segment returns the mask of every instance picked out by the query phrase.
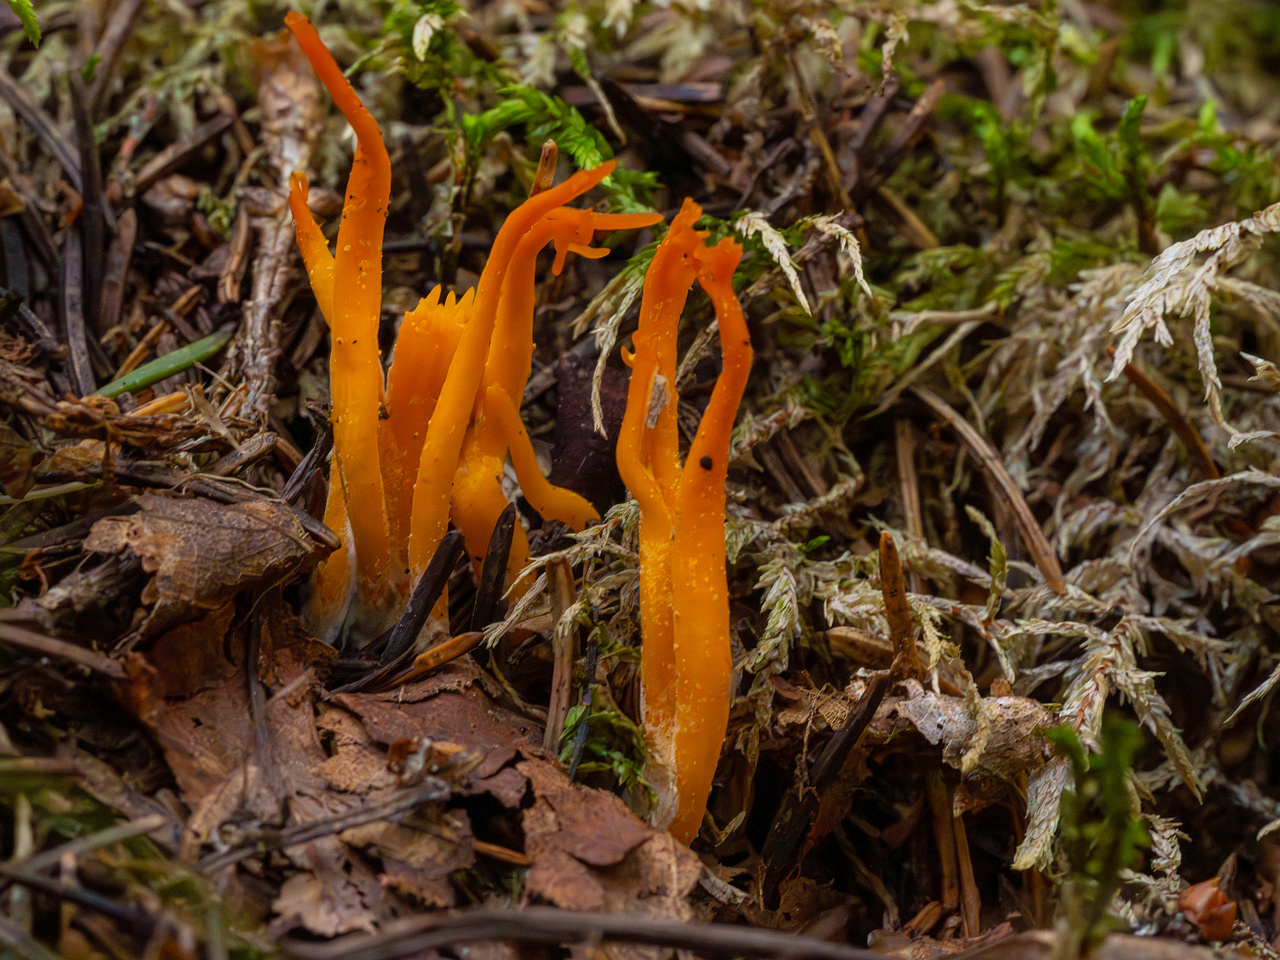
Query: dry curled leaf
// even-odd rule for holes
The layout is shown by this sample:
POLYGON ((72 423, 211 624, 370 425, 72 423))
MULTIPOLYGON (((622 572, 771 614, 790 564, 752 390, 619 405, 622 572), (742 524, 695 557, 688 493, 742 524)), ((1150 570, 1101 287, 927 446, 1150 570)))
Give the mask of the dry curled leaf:
POLYGON ((975 767, 981 773, 1008 779, 1020 772, 1038 769, 1048 760, 1049 748, 1040 731, 1055 725, 1055 721, 1042 704, 1032 699, 1017 696, 987 697, 981 700, 984 717, 976 717, 972 708, 963 698, 935 694, 914 681, 905 681, 908 696, 896 704, 897 712, 904 717, 932 744, 943 746, 943 760, 959 770, 967 752, 975 748, 975 739, 983 736, 975 767))
POLYGON ((298 573, 315 548, 294 513, 283 505, 264 500, 225 505, 206 500, 144 494, 136 499, 141 511, 129 517, 106 517, 95 523, 84 545, 89 551, 112 554, 128 550, 141 558, 144 570, 155 575, 144 590, 142 600, 151 612, 137 629, 144 638, 153 637, 178 624, 192 621, 219 607, 242 590, 282 585, 298 573))

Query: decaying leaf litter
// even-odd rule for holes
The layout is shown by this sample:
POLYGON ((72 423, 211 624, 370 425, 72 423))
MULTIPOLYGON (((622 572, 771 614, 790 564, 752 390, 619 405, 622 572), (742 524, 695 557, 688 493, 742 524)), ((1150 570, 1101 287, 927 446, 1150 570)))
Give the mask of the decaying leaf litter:
MULTIPOLYGON (((1280 23, 1267 6, 872 4, 337 4, 307 10, 381 125, 393 166, 379 339, 388 353, 402 314, 433 286, 474 287, 504 217, 536 187, 544 142, 557 142, 560 178, 616 155, 622 171, 592 198, 600 211, 673 213, 686 195, 703 205, 702 227, 747 249, 736 283, 756 354, 734 437, 726 531, 736 692, 706 820, 691 850, 642 820, 650 801, 639 707, 638 511, 613 467, 641 286, 662 227, 617 235, 607 260, 578 259, 537 287, 535 364, 520 411, 551 479, 590 498, 604 518, 577 536, 521 510, 530 537, 532 589, 501 598, 502 534, 479 576, 448 540, 424 579, 449 592, 450 628, 418 633, 435 597, 414 598, 394 656, 316 641, 297 618, 303 582, 340 539, 320 522, 330 470, 328 331, 302 271, 286 198, 291 173, 309 173, 311 211, 333 238, 354 142, 282 26, 284 5, 116 2, 36 5, 40 47, 6 20, 0 78, 2 336, 0 716, 5 951, 35 957, 328 951, 386 956, 598 939, 607 953, 776 954, 747 929, 807 934, 810 956, 844 943, 906 956, 1080 951, 1105 934, 1099 902, 1145 940, 1108 939, 1099 950, 1184 955, 1206 939, 1265 954, 1276 937, 1274 622, 1280 316, 1273 235, 1280 227, 1273 78, 1280 23), (1065 723, 1097 760, 1081 765, 1053 729, 1065 723), (1130 743, 1112 712, 1146 731, 1130 743)), ((687 448, 720 368, 711 303, 695 294, 682 327, 678 415, 687 448)))

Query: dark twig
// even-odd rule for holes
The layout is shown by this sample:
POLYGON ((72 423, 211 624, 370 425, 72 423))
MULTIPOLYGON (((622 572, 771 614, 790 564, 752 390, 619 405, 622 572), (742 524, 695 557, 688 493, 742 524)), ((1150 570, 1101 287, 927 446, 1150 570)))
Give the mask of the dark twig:
POLYGON ((0 99, 4 99, 35 131, 62 166, 73 188, 78 192, 83 192, 83 180, 79 161, 73 148, 58 130, 54 122, 9 73, 7 69, 0 69, 0 99))
POLYGON ((197 127, 189 137, 164 149, 145 164, 135 177, 134 190, 136 194, 142 194, 162 178, 175 171, 196 155, 206 144, 229 128, 233 124, 235 117, 220 113, 197 127))
POLYGON ((553 907, 531 907, 519 910, 485 907, 472 910, 430 913, 409 918, 390 932, 373 935, 354 935, 324 944, 286 938, 280 945, 285 954, 303 960, 392 960, 460 942, 479 941, 510 941, 552 944, 610 942, 629 942, 689 950, 697 954, 724 957, 785 957, 789 960, 882 960, 884 954, 797 934, 732 924, 705 924, 657 918, 632 912, 592 913, 561 910, 553 907))
POLYGON ((115 679, 122 679, 126 676, 124 668, 116 661, 80 646, 50 637, 10 623, 0 623, 0 641, 47 656, 57 657, 71 661, 115 679))
POLYGON ((411 651, 414 642, 447 584, 449 576, 464 548, 463 537, 460 531, 452 530, 443 539, 411 595, 409 604, 401 618, 392 629, 387 645, 380 659, 380 666, 392 665, 401 655, 411 651))
POLYGON ((95 118, 99 114, 105 94, 121 50, 131 34, 138 15, 143 5, 142 0, 123 0, 115 9, 93 52, 98 58, 93 82, 88 91, 87 102, 90 116, 95 118))
POLYGON ((473 607, 470 627, 472 631, 482 630, 497 618, 504 586, 516 519, 516 506, 508 503, 495 526, 482 567, 480 581, 473 607))
POLYGON ((203 858, 198 864, 206 874, 212 874, 231 866, 249 857, 295 846, 378 820, 392 820, 426 803, 438 802, 447 799, 451 792, 449 786, 439 779, 428 777, 424 782, 362 807, 330 817, 312 821, 282 830, 263 830, 261 835, 249 842, 203 858))
POLYGON ((97 385, 92 369, 85 325, 83 294, 83 255, 80 233, 73 231, 67 231, 62 252, 62 311, 72 377, 79 396, 83 397, 93 393, 97 385))
POLYGON ((772 823, 761 854, 765 869, 761 887, 766 903, 776 903, 776 891, 781 880, 792 868, 817 815, 822 796, 833 784, 853 749, 874 716, 889 686, 889 674, 877 675, 847 718, 844 727, 832 736, 811 771, 809 789, 802 782, 788 792, 772 823))
POLYGON ((98 148, 92 126, 87 92, 78 71, 69 71, 72 111, 79 150, 83 184, 81 209, 78 222, 84 260, 82 281, 83 287, 83 308, 88 329, 100 335, 104 332, 99 323, 107 224, 103 199, 103 188, 98 148))

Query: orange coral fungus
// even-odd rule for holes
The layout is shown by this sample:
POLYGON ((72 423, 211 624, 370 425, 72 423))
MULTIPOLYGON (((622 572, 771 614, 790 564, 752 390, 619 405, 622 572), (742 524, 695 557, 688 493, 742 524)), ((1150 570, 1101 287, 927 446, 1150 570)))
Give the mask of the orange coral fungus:
POLYGON ((403 576, 392 570, 389 529, 378 452, 378 424, 384 384, 377 339, 381 305, 381 245, 390 191, 390 161, 375 119, 366 109, 307 19, 292 10, 284 19, 325 87, 355 132, 358 144, 345 197, 334 262, 334 289, 343 291, 332 300, 330 364, 335 461, 343 488, 355 554, 355 571, 359 598, 374 608, 387 607, 393 587, 403 588, 403 576))
MULTIPOLYGON (((477 288, 472 318, 464 332, 451 365, 424 442, 413 495, 409 559, 414 578, 421 575, 447 529, 451 493, 467 429, 490 356, 490 343, 500 309, 509 269, 516 261, 522 239, 549 213, 597 185, 616 167, 615 161, 609 161, 592 170, 579 171, 563 183, 536 194, 512 212, 499 231, 477 288)), ((466 520, 473 528, 472 538, 487 527, 491 531, 488 503, 475 503, 459 495, 454 501, 455 513, 473 510, 466 520)), ((493 461, 466 460, 467 476, 476 476, 477 489, 495 474, 493 461)), ((520 368, 527 380, 528 366, 522 360, 520 368)))
MULTIPOLYGON (((290 178, 290 199, 300 249, 321 311, 331 324, 334 464, 325 521, 341 537, 344 547, 317 570, 306 614, 315 632, 333 640, 356 613, 363 634, 378 630, 404 607, 410 583, 425 570, 453 516, 474 555, 483 555, 505 501, 499 480, 509 452, 529 501, 548 519, 560 519, 579 530, 595 513, 583 498, 550 485, 540 472, 517 408, 531 367, 535 269, 538 252, 554 240, 558 274, 569 251, 592 257, 607 253, 590 247, 595 231, 631 228, 657 222, 658 214, 611 216, 561 206, 593 188, 615 168, 611 161, 539 193, 512 212, 499 232, 477 288, 459 298, 436 289, 404 318, 385 385, 376 341, 380 307, 381 241, 389 194, 389 162, 377 126, 306 19, 293 12, 285 20, 336 103, 356 131, 358 144, 334 256, 307 208, 307 180, 299 173, 290 178)), ((521 531, 510 572, 514 578, 528 553, 521 531)))
MULTIPOLYGON (((531 371, 536 257, 546 243, 555 241, 556 256, 552 269, 558 276, 569 251, 597 259, 608 251, 588 246, 595 232, 648 226, 661 218, 656 214, 608 215, 561 207, 547 212, 517 243, 502 292, 479 394, 478 413, 467 432, 454 485, 453 520, 463 532, 474 562, 481 562, 494 528, 507 502, 499 481, 513 438, 522 434, 499 407, 516 404, 531 371)), ((545 520, 561 520, 577 531, 597 515, 586 500, 565 490, 561 496, 543 500, 548 513, 535 505, 545 520)), ((513 584, 528 560, 528 542, 522 529, 515 529, 508 569, 513 584)), ((543 480, 527 457, 512 457, 522 487, 543 480)))
POLYGON ((699 830, 728 721, 732 672, 724 530, 726 480, 730 434, 751 366, 752 352, 743 313, 731 287, 732 277, 743 251, 729 238, 709 249, 693 226, 702 210, 687 199, 646 274, 639 329, 633 339, 632 376, 617 457, 621 475, 640 505, 640 594, 642 625, 642 711, 651 751, 650 779, 659 793, 658 819, 679 839, 688 843, 699 830), (711 298, 719 325, 724 365, 684 466, 680 467, 675 407, 676 337, 679 317, 695 277, 711 298))

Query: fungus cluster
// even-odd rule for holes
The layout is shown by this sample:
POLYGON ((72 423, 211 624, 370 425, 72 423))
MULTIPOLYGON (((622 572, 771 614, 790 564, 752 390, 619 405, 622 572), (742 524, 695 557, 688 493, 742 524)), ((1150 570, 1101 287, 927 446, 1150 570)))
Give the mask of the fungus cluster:
MULTIPOLYGON (((568 252, 596 258, 608 252, 589 246, 596 231, 642 227, 661 220, 658 214, 605 215, 562 206, 595 186, 614 169, 613 161, 573 175, 563 183, 536 194, 511 213, 499 231, 475 291, 442 299, 439 286, 405 316, 385 379, 377 342, 381 302, 382 239, 390 191, 390 162, 379 129, 306 17, 291 11, 285 22, 355 132, 357 144, 334 255, 307 208, 308 181, 299 173, 290 178, 290 199, 299 245, 319 308, 330 324, 332 349, 330 364, 334 465, 324 522, 340 536, 344 546, 317 569, 307 615, 316 633, 331 640, 350 624, 367 633, 379 633, 402 612, 411 585, 424 571, 453 520, 462 532, 472 558, 482 558, 505 501, 500 480, 509 453, 526 499, 548 520, 561 520, 577 531, 597 514, 584 497, 549 484, 541 474, 517 409, 531 368, 535 259, 548 242, 556 245, 555 274, 562 270, 568 252)), ((508 570, 513 581, 528 559, 527 540, 517 527, 508 570)))
MULTIPOLYGON (((535 194, 505 219, 475 290, 442 298, 439 286, 404 317, 386 378, 378 351, 382 238, 390 191, 390 163, 378 127, 304 16, 290 12, 285 21, 357 136, 356 150, 334 255, 307 208, 308 183, 301 173, 291 177, 289 198, 301 252, 319 309, 330 324, 334 462, 324 523, 339 534, 344 546, 316 570, 307 615, 317 634, 331 640, 349 626, 365 634, 381 632, 403 609, 411 587, 428 565, 452 521, 462 533, 473 562, 481 560, 507 501, 499 482, 509 455, 525 497, 540 514, 579 531, 597 514, 583 497, 545 481, 520 417, 518 405, 531 370, 536 258, 549 242, 557 249, 552 271, 559 275, 569 252, 595 258, 607 252, 590 246, 595 232, 648 226, 662 219, 658 214, 607 215, 563 206, 594 187, 615 168, 612 161, 535 194)), ((703 211, 687 199, 660 245, 646 275, 638 329, 633 338, 632 377, 616 455, 620 474, 640 506, 640 595, 642 627, 642 713, 651 751, 647 770, 660 798, 655 820, 687 843, 699 830, 727 725, 732 671, 724 529, 729 437, 753 358, 745 320, 731 283, 743 249, 728 237, 712 246, 694 226, 703 211), (679 319, 695 280, 710 297, 719 326, 724 366, 682 467, 675 390, 679 319)), ((517 524, 507 576, 515 591, 528 558, 528 543, 517 524)))

